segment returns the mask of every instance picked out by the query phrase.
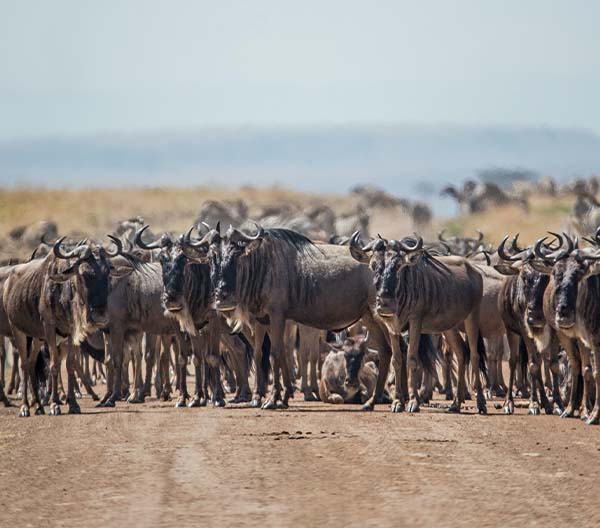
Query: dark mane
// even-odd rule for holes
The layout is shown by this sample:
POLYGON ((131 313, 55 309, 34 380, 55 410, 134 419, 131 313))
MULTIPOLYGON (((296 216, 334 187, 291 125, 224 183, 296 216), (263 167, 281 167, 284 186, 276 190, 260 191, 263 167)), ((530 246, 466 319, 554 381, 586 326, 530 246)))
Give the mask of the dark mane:
POLYGON ((283 242, 293 246, 298 251, 305 252, 307 248, 316 249, 317 247, 312 240, 300 233, 286 228, 271 228, 264 231, 266 235, 273 240, 283 242))
MULTIPOLYGON (((238 279, 241 286, 241 301, 252 310, 257 311, 265 300, 264 296, 270 289, 273 283, 279 281, 279 276, 298 277, 297 260, 291 257, 291 253, 296 253, 305 258, 314 258, 323 254, 321 249, 307 237, 295 231, 282 228, 266 229, 263 243, 257 250, 252 252, 250 256, 240 267, 238 279)), ((288 286, 288 301, 290 305, 301 303, 309 303, 314 295, 313 285, 302 281, 294 280, 288 286)))

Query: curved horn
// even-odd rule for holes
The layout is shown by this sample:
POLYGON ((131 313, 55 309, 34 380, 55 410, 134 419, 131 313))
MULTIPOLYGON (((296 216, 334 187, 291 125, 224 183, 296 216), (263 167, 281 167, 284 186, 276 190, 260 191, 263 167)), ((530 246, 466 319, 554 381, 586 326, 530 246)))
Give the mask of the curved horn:
POLYGON ((112 242, 116 247, 116 249, 114 253, 112 253, 106 249, 105 250, 107 255, 112 258, 123 253, 123 246, 122 242, 119 238, 114 236, 110 234, 106 235, 112 242))
POLYGON ((53 248, 53 253, 56 258, 63 259, 68 259, 72 258, 78 254, 80 250, 80 246, 78 246, 69 252, 67 253, 62 253, 61 246, 62 242, 65 240, 66 236, 62 236, 54 243, 53 248))
POLYGON ((138 230, 137 229, 134 239, 134 243, 139 247, 146 250, 150 250, 157 249, 161 247, 160 243, 156 241, 149 244, 146 244, 142 239, 142 235, 145 230, 149 228, 148 223, 138 230))
POLYGON ((364 249, 359 243, 360 235, 360 231, 355 231, 350 238, 349 243, 349 248, 351 256, 356 260, 362 263, 368 263, 370 258, 367 253, 371 249, 368 244, 364 249))
POLYGON ((523 249, 518 246, 518 238, 520 234, 521 233, 517 233, 513 238, 511 244, 511 248, 514 254, 519 253, 523 251, 523 249))
POLYGON ((482 242, 484 238, 484 234, 479 230, 477 228, 476 232, 478 233, 478 237, 477 242, 480 243, 482 242))
POLYGON ((551 249, 557 250, 563 247, 564 241, 563 236, 557 233, 548 231, 549 234, 555 237, 556 241, 559 244, 558 247, 553 248, 551 249))
POLYGON ((443 239, 445 238, 443 236, 446 230, 447 229, 442 229, 438 234, 438 240, 441 242, 447 243, 447 239, 443 239))
POLYGON ((570 254, 573 250, 575 246, 574 242, 573 241, 568 234, 567 234, 563 232, 563 234, 567 242, 567 247, 565 251, 566 251, 566 255, 570 254))
POLYGON ((544 237, 537 240, 534 246, 534 252, 535 256, 544 260, 546 260, 547 259, 549 254, 542 251, 542 246, 548 247, 544 244, 547 238, 548 237, 544 237))
POLYGON ((191 236, 194 226, 192 226, 186 233, 183 238, 184 245, 193 248, 198 248, 206 246, 207 243, 205 239, 210 234, 210 230, 201 240, 197 241, 192 240, 191 236))
POLYGON ((497 249, 497 252, 500 258, 503 260, 511 262, 519 260, 519 258, 507 254, 505 250, 505 245, 509 238, 509 235, 506 235, 500 244, 497 249))
POLYGON ((412 247, 405 244, 401 241, 397 241, 401 249, 406 252, 413 252, 422 249, 424 243, 423 238, 415 234, 416 238, 417 237, 415 245, 412 247))
POLYGON ((264 228, 257 223, 253 222, 255 225, 257 229, 257 233, 253 236, 251 236, 245 235, 248 240, 251 241, 257 240, 263 237, 265 232, 264 228))

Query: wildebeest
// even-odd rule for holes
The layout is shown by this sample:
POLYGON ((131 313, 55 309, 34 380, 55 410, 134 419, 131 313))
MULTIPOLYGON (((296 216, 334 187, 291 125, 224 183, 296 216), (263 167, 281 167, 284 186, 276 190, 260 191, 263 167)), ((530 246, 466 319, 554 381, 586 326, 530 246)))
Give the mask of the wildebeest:
POLYGON ((319 381, 319 397, 323 402, 336 404, 341 403, 359 403, 363 404, 372 396, 376 386, 378 370, 373 360, 375 359, 368 349, 368 336, 361 336, 357 338, 346 338, 342 343, 329 345, 331 350, 325 359, 322 368, 321 377, 319 381))
MULTIPOLYGON (((521 349, 526 353, 532 386, 531 388, 529 414, 539 414, 538 390, 541 403, 547 413, 553 413, 553 408, 546 396, 541 375, 541 359, 540 354, 549 344, 551 338, 543 312, 543 297, 548 284, 548 277, 542 274, 531 265, 535 257, 533 248, 522 249, 517 246, 517 236, 513 239, 512 248, 513 254, 509 254, 505 248, 508 237, 507 235, 498 247, 498 255, 502 260, 493 267, 507 277, 498 300, 498 306, 506 327, 510 351, 509 364, 510 370, 508 391, 504 409, 507 414, 512 414, 514 410, 513 390, 517 365, 521 349)), ((553 377, 553 402, 559 409, 562 405, 558 381, 558 361, 557 350, 550 349, 550 367, 553 377)))
MULTIPOLYGON (((374 304, 375 293, 370 270, 350 257, 346 248, 329 244, 317 245, 301 234, 285 229, 264 229, 260 227, 254 236, 250 236, 231 226, 218 244, 209 244, 210 233, 194 245, 207 259, 211 258, 214 276, 216 309, 230 317, 248 321, 255 329, 255 364, 261 366, 264 337, 269 336, 275 371, 281 368, 285 390, 282 398, 276 382, 271 397, 264 403, 263 408, 274 408, 280 404, 286 406, 293 393, 290 371, 284 348, 284 330, 287 319, 319 329, 343 329, 362 319, 368 328, 375 347, 380 352, 380 374, 374 394, 365 404, 365 409, 372 409, 376 400, 381 398, 389 367, 390 349, 384 329, 375 322, 371 309, 374 304)), ((252 405, 259 406, 264 395, 266 380, 261 368, 257 368, 257 383, 252 405)))
POLYGON ((568 244, 566 249, 559 248, 552 253, 543 250, 540 243, 536 244, 536 255, 540 260, 535 265, 539 271, 551 277, 544 301, 544 310, 549 324, 556 328, 560 340, 567 353, 573 371, 572 388, 568 406, 563 415, 565 417, 573 416, 581 401, 583 405, 582 418, 586 419, 588 424, 600 424, 600 259, 600 255, 594 250, 579 249, 577 242, 564 235, 568 244), (579 388, 579 371, 583 377, 583 393, 580 399, 579 388), (593 409, 588 408, 596 396, 593 409))
MULTIPOLYGON (((60 366, 59 344, 62 340, 67 339, 67 368, 69 385, 67 399, 70 414, 80 412, 74 393, 75 348, 89 334, 103 327, 108 323, 107 312, 107 303, 110 275, 121 276, 131 273, 132 267, 116 268, 110 260, 123 251, 119 239, 110 239, 116 244, 117 250, 111 253, 101 246, 92 246, 86 243, 78 245, 67 253, 63 253, 61 249, 64 236, 54 244, 52 253, 44 258, 13 266, 4 287, 3 302, 20 357, 24 390, 20 415, 29 416, 29 403, 27 395, 27 387, 30 376, 30 366, 35 364, 38 347, 30 345, 33 356, 28 356, 28 338, 44 340, 50 349, 50 370, 52 378, 52 389, 50 414, 60 414, 60 400, 58 394, 58 381, 60 366)), ((35 414, 43 413, 35 381, 32 377, 35 414)))
MULTIPOLYGON (((486 355, 479 329, 479 313, 483 290, 483 280, 481 274, 466 259, 459 257, 433 257, 423 246, 423 239, 418 237, 411 246, 407 239, 403 241, 376 239, 363 248, 359 243, 360 234, 356 231, 350 240, 350 252, 357 261, 370 264, 377 292, 376 301, 377 314, 384 320, 390 335, 400 337, 401 333, 408 330, 409 344, 407 360, 410 377, 408 411, 419 412, 419 386, 417 354, 421 333, 434 334, 443 333, 458 359, 459 376, 457 394, 449 411, 458 412, 465 397, 465 361, 462 342, 458 329, 459 325, 464 324, 469 345, 471 365, 475 376, 475 387, 477 394, 477 408, 480 413, 486 413, 486 405, 480 378, 480 353, 486 355)), ((391 338, 394 361, 402 365, 404 356, 395 339, 391 338)), ((402 389, 392 404, 392 408, 401 411, 405 407, 404 393, 402 389)), ((402 378, 396 380, 396 384, 402 384, 402 378)))

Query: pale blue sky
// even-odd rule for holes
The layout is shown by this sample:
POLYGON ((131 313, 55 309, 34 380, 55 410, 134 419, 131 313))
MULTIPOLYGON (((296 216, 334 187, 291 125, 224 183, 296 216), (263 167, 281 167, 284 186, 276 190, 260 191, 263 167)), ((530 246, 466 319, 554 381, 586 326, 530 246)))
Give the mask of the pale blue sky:
POLYGON ((383 1, 318 0, 288 1, 181 1, 129 0, 113 1, 63 0, 23 2, 0 0, 0 139, 53 134, 74 134, 116 130, 159 130, 209 126, 336 123, 414 123, 525 124, 588 128, 600 133, 600 2, 547 0, 383 1))

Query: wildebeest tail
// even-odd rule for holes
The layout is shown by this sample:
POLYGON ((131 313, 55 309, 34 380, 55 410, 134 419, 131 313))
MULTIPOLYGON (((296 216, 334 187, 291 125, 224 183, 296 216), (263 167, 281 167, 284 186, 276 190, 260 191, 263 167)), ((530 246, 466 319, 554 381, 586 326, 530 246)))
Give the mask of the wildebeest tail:
POLYGON ((526 345, 524 340, 521 336, 519 339, 519 364, 523 378, 524 381, 527 377, 528 355, 526 345))
POLYGON ((260 368, 261 368, 264 375, 267 380, 270 372, 271 363, 270 362, 271 346, 271 342, 270 337, 268 333, 266 333, 262 344, 262 359, 260 368))
POLYGON ((105 358, 105 351, 104 347, 100 349, 96 348, 90 344, 87 340, 83 340, 80 344, 80 348, 83 354, 87 354, 97 361, 104 362, 105 358))
POLYGON ((49 368, 49 351, 46 344, 44 345, 37 355, 35 367, 35 373, 36 381, 38 385, 42 389, 46 387, 46 383, 48 378, 49 368))
POLYGON ((479 358, 479 368, 481 372, 486 383, 490 382, 489 381, 487 363, 487 352, 484 340, 480 332, 478 338, 477 346, 479 358))
POLYGON ((435 363, 438 357, 431 335, 427 334, 421 334, 419 341, 418 352, 418 356, 422 366, 425 371, 431 374, 435 373, 435 363))

